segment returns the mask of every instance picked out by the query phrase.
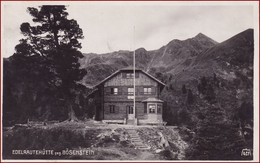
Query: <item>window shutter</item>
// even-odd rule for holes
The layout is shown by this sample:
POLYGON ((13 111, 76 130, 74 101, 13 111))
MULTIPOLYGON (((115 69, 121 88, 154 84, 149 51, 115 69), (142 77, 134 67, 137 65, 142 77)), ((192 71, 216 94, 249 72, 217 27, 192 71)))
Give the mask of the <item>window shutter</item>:
POLYGON ((122 77, 125 78, 126 78, 126 73, 122 73, 122 77))
POLYGON ((122 87, 118 87, 118 95, 122 95, 122 87))
POLYGON ((115 106, 115 113, 118 114, 119 112, 119 106, 115 106))
POLYGON ((151 87, 151 94, 155 94, 156 92, 155 87, 151 87))
POLYGON ((129 106, 126 106, 126 114, 128 114, 129 106))
POLYGON ((106 87, 104 88, 105 92, 105 96, 106 95, 110 94, 111 90, 111 88, 110 87, 106 87))
POLYGON ((104 112, 105 110, 105 114, 109 114, 110 112, 110 106, 106 106, 108 107, 105 107, 104 112))
POLYGON ((135 77, 138 78, 139 78, 139 73, 137 72, 135 72, 135 77))
POLYGON ((144 89, 141 85, 139 88, 138 86, 138 91, 139 95, 143 95, 144 89))

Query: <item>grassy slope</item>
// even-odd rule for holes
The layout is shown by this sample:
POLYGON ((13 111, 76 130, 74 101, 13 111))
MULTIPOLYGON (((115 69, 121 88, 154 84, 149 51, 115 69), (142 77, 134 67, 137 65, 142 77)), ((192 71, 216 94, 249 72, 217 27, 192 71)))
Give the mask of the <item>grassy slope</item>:
POLYGON ((76 159, 99 160, 152 160, 175 159, 185 159, 185 150, 188 146, 186 142, 182 140, 181 136, 179 134, 179 129, 170 127, 143 127, 137 126, 136 129, 144 143, 146 143, 152 148, 149 150, 138 150, 132 145, 127 132, 127 128, 132 128, 131 126, 115 125, 106 125, 102 123, 91 121, 86 122, 64 122, 45 126, 23 127, 15 127, 4 131, 3 136, 3 158, 6 159, 76 159), (12 155, 11 152, 14 149, 22 150, 29 149, 36 149, 40 150, 45 149, 52 149, 55 151, 60 151, 68 149, 70 150, 77 149, 75 150, 84 149, 90 149, 94 151, 94 155, 90 156, 79 155, 73 156, 68 155, 58 156, 52 156, 12 155), (157 153, 155 151, 160 148, 158 132, 162 132, 168 140, 170 144, 166 152, 164 151, 157 153))

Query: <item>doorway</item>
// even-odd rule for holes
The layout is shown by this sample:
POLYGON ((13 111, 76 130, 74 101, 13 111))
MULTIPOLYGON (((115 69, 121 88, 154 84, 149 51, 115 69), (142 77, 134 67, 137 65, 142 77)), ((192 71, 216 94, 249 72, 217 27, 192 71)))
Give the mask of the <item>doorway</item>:
POLYGON ((133 106, 127 106, 127 110, 128 120, 134 120, 135 116, 134 118, 134 112, 133 108, 134 110, 133 106))

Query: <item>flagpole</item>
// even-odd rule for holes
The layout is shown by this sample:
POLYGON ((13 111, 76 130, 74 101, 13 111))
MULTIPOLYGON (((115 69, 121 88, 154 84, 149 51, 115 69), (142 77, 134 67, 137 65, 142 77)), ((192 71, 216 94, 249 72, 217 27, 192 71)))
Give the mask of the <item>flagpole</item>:
MULTIPOLYGON (((135 27, 134 25, 133 39, 133 49, 134 47, 133 51, 134 49, 133 54, 133 80, 134 78, 133 82, 133 86, 134 88, 133 87, 134 91, 134 104, 133 108, 134 106, 133 110, 134 118, 134 122, 135 122, 136 114, 136 110, 135 95, 135 27)), ((133 124, 137 125, 135 123, 133 124)))

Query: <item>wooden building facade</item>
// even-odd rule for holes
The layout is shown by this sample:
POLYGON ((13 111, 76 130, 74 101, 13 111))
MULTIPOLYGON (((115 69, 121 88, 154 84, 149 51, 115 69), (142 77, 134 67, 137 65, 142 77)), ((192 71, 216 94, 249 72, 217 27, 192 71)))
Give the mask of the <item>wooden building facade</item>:
POLYGON ((96 119, 109 123, 136 124, 162 124, 163 122, 162 116, 163 110, 163 102, 160 98, 160 94, 165 85, 165 84, 160 81, 149 74, 139 69, 135 69, 135 111, 133 101, 134 97, 134 89, 133 85, 134 81, 134 76, 133 69, 122 69, 117 71, 102 81, 93 88, 97 91, 94 92, 95 96, 96 110, 96 119))

